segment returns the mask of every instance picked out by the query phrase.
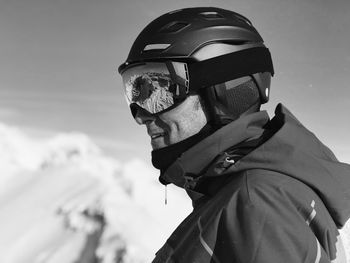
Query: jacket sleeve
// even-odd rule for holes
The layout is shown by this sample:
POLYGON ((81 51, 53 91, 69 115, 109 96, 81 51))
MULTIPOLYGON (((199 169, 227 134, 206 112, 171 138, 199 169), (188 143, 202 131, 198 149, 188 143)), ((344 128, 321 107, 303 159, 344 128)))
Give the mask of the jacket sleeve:
POLYGON ((223 211, 220 218, 214 253, 220 263, 278 263, 282 262, 289 263, 322 263, 331 262, 314 234, 306 221, 307 219, 300 213, 300 207, 295 206, 286 193, 275 185, 260 186, 253 189, 243 190, 234 197, 223 211))

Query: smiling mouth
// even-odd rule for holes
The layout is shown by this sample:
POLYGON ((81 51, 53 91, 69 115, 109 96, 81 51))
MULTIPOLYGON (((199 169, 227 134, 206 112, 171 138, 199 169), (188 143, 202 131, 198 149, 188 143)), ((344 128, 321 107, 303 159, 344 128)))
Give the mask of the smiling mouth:
POLYGON ((151 139, 153 140, 158 138, 161 137, 162 137, 166 134, 164 133, 159 133, 151 135, 151 139))

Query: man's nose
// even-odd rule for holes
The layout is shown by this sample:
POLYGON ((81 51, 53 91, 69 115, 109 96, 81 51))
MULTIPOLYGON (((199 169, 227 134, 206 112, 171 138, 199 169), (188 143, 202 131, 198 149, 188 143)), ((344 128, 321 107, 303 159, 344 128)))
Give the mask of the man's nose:
POLYGON ((137 105, 130 105, 131 111, 134 118, 138 124, 143 125, 141 124, 146 124, 147 122, 151 122, 155 120, 155 116, 150 113, 139 106, 137 105))

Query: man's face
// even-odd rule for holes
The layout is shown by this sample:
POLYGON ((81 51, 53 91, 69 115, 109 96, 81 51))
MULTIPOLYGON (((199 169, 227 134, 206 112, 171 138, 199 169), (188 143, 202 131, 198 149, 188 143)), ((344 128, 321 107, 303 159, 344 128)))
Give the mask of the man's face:
POLYGON ((199 132, 204 127, 207 122, 207 118, 200 103, 198 95, 192 95, 176 107, 170 110, 156 116, 148 113, 142 110, 138 110, 135 116, 136 121, 140 124, 146 125, 148 134, 149 134, 151 141, 152 149, 159 149, 179 142, 199 132))

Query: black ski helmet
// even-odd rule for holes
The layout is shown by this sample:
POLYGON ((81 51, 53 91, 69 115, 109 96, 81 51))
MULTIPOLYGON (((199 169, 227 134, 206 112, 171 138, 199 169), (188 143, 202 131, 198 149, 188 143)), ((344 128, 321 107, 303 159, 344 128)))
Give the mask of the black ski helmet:
POLYGON ((247 18, 235 12, 215 7, 198 7, 181 9, 164 14, 148 24, 138 36, 133 44, 126 61, 119 68, 119 72, 135 63, 154 61, 180 61, 188 63, 190 84, 190 92, 197 90, 205 99, 207 108, 218 122, 229 122, 222 119, 234 120, 246 111, 255 106, 267 102, 269 98, 270 79, 274 72, 270 53, 263 43, 263 39, 247 18))

